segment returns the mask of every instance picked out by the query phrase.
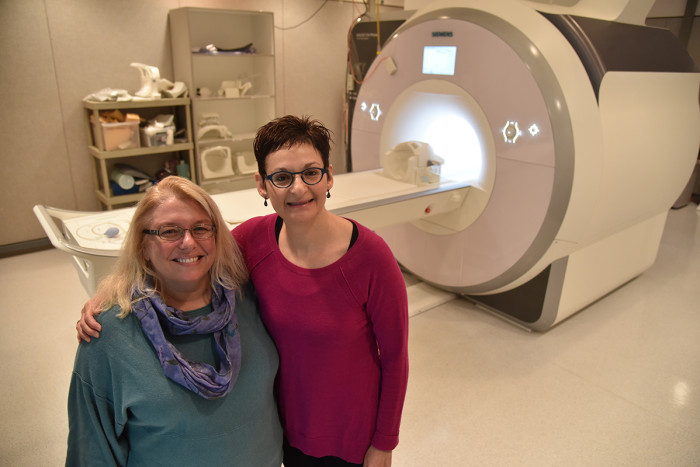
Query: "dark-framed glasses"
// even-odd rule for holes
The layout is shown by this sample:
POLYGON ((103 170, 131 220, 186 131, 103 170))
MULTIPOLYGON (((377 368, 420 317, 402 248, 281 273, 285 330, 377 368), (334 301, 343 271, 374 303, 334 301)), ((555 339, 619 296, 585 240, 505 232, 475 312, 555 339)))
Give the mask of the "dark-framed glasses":
POLYGON ((309 185, 314 185, 318 183, 322 180, 324 174, 325 174, 329 171, 324 168, 310 167, 298 172, 278 171, 273 173, 265 177, 269 181, 278 188, 288 188, 293 184, 296 175, 300 175, 303 182, 309 185))
POLYGON ((164 225, 155 230, 144 229, 143 234, 156 235, 161 239, 170 242, 177 241, 183 238, 186 231, 189 231, 192 238, 199 240, 208 239, 214 236, 216 229, 214 225, 208 224, 197 224, 187 229, 186 229, 176 225, 164 225))

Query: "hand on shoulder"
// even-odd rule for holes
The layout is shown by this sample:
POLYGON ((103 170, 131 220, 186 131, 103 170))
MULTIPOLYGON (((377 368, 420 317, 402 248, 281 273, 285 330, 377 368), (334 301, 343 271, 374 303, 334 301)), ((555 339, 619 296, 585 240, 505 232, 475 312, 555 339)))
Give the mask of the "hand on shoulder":
POLYGON ((102 307, 100 301, 93 297, 87 302, 86 302, 81 311, 81 317, 76 326, 78 342, 85 341, 90 342, 91 338, 99 338, 102 327, 95 318, 95 315, 99 314, 102 307))

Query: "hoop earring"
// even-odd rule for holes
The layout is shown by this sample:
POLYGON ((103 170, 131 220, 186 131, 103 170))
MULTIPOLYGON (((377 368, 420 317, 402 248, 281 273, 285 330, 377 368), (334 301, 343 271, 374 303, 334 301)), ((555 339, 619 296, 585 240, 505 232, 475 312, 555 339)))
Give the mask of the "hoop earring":
POLYGON ((329 198, 331 197, 331 196, 329 189, 327 192, 327 196, 325 197, 329 198))
POLYGON ((264 206, 267 207, 268 205, 267 198, 265 198, 264 201, 264 206))

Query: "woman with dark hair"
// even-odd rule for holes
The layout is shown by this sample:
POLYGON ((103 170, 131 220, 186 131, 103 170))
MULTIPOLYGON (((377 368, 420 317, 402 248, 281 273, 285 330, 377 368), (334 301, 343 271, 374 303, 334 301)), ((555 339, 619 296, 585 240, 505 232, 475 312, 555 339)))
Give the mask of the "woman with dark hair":
POLYGON ((333 167, 329 164, 330 132, 319 122, 306 117, 284 116, 259 128, 254 146, 258 167, 256 178, 257 191, 275 210, 274 214, 249 220, 234 229, 233 234, 241 248, 259 297, 263 319, 279 350, 278 400, 285 437, 284 467, 324 465, 334 457, 338 465, 358 464, 387 466, 391 464, 391 452, 397 444, 408 373, 407 340, 408 318, 405 282, 393 254, 382 239, 364 226, 331 213, 324 206, 333 186, 333 167))

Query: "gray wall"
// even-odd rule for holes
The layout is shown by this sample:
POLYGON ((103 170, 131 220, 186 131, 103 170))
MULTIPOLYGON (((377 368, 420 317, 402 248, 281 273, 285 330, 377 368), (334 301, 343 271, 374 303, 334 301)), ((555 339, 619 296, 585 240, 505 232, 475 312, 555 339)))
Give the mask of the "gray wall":
MULTIPOLYGON (((32 212, 34 204, 44 204, 65 209, 87 211, 100 209, 94 193, 92 161, 87 149, 88 135, 81 101, 87 95, 106 87, 124 89, 134 93, 139 87, 139 72, 128 64, 136 62, 157 66, 162 77, 173 80, 167 11, 184 6, 273 12, 276 26, 277 114, 309 114, 323 121, 335 134, 336 145, 332 153, 332 162, 338 171, 344 171, 344 121, 343 110, 346 58, 347 31, 352 21, 365 7, 348 2, 330 1, 311 20, 296 28, 286 29, 308 19, 324 2, 318 0, 0 0, 0 87, 1 91, 0 122, 3 138, 0 148, 0 221, 0 246, 42 238, 46 236, 32 212)), ((383 7, 385 12, 397 7, 383 7)))
MULTIPOLYGON (((0 0, 0 97, 0 123, 3 139, 0 149, 0 222, 0 247, 45 237, 32 211, 34 204, 44 204, 65 209, 87 211, 100 209, 94 193, 92 161, 87 149, 88 136, 81 101, 86 95, 106 87, 136 91, 139 86, 139 73, 128 64, 138 62, 158 66, 162 77, 173 80, 167 16, 170 9, 187 6, 230 9, 272 11, 275 17, 276 33, 277 114, 309 114, 323 121, 335 134, 336 145, 332 153, 332 162, 338 172, 344 171, 344 125, 343 102, 348 27, 364 6, 346 1, 329 1, 314 18, 297 28, 285 29, 304 21, 323 4, 321 0, 0 0)), ((697 63, 700 37, 696 23, 689 48, 697 63)), ((651 23, 678 31, 680 19, 660 18, 651 23)), ((386 5, 402 5, 402 0, 384 1, 386 5)), ((396 11, 396 7, 387 6, 382 11, 396 11)))

